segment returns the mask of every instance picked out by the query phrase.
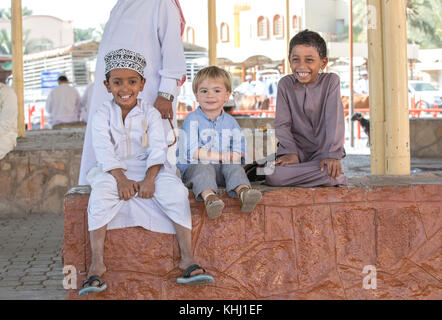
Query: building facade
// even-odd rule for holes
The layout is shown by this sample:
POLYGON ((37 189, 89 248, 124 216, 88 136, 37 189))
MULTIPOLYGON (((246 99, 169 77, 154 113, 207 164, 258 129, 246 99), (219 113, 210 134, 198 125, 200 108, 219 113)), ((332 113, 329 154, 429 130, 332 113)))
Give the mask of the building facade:
MULTIPOLYGON (((53 16, 41 15, 35 15, 31 16, 23 16, 23 23, 24 45, 25 53, 29 53, 74 45, 74 29, 71 21, 65 21, 53 16)), ((10 20, 0 20, 0 30, 7 30, 9 33, 11 29, 10 20)))
MULTIPOLYGON (((348 25, 348 0, 289 0, 290 13, 287 26, 286 5, 286 0, 275 0, 269 5, 269 0, 224 0, 217 2, 217 50, 218 64, 228 69, 238 81, 238 76, 242 82, 246 74, 255 75, 259 68, 277 68, 284 74, 284 62, 288 54, 287 45, 287 34, 290 38, 303 29, 310 29, 321 33, 326 40, 332 41, 338 33, 343 31, 345 25, 348 25)), ((201 2, 201 7, 195 7, 195 0, 180 0, 187 23, 182 41, 208 48, 208 11, 206 2, 201 2)))

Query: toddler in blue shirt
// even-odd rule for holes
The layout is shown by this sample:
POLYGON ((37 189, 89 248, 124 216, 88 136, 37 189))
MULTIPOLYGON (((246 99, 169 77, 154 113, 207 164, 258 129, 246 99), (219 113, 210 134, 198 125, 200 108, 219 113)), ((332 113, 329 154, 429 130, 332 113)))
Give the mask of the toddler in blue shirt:
POLYGON ((234 118, 223 111, 223 105, 228 101, 231 91, 231 78, 228 72, 216 66, 210 66, 199 71, 193 82, 193 90, 199 104, 198 108, 186 117, 180 131, 177 166, 180 170, 182 179, 185 185, 192 190, 197 200, 205 202, 206 211, 209 217, 213 219, 220 217, 225 203, 217 197, 218 186, 223 186, 231 197, 235 198, 239 197, 242 212, 251 212, 262 197, 261 191, 252 188, 245 172, 241 165, 244 161, 245 153, 245 139, 238 124, 234 118))

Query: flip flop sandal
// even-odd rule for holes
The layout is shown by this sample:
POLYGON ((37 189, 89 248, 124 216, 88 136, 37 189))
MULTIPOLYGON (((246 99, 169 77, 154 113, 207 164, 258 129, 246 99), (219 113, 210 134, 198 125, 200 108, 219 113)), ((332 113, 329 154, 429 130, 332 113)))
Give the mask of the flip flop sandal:
POLYGON ((186 269, 183 274, 183 277, 178 277, 177 279, 177 283, 179 284, 192 285, 200 285, 209 284, 214 282, 214 278, 210 275, 209 274, 205 274, 205 269, 196 264, 193 264, 186 269), (203 270, 204 274, 199 274, 191 277, 191 273, 196 270, 203 270))
POLYGON ((262 193, 259 190, 253 189, 244 188, 240 190, 240 211, 249 213, 250 212, 255 208, 256 204, 260 201, 262 197, 262 193))
POLYGON ((79 296, 87 295, 89 294, 101 292, 107 289, 107 285, 102 281, 101 277, 97 275, 93 275, 88 278, 83 282, 82 287, 82 288, 79 292, 79 296), (93 281, 98 281, 98 286, 92 286, 93 281), (84 286, 89 285, 86 287, 84 286))

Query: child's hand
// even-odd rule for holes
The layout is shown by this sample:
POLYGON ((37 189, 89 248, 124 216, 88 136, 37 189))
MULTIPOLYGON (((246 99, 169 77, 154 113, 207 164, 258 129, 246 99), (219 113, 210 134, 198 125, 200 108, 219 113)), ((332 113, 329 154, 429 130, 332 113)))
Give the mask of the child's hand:
POLYGON ((325 159, 320 162, 321 171, 324 171, 324 167, 327 166, 328 172, 328 176, 333 179, 335 179, 340 175, 342 174, 342 167, 340 161, 341 160, 333 159, 325 159))
POLYGON ((241 164, 241 159, 242 157, 240 153, 235 152, 231 152, 231 162, 235 164, 241 164))
POLYGON ((138 191, 138 185, 136 181, 130 180, 125 177, 118 180, 117 179, 117 184, 118 192, 120 200, 124 200, 126 201, 133 197, 138 191))
POLYGON ((299 163, 299 159, 297 155, 295 154, 286 154, 280 157, 275 161, 275 165, 284 166, 286 165, 297 164, 299 163))
POLYGON ((227 164, 231 162, 231 158, 232 158, 231 152, 225 152, 221 153, 221 162, 227 164))
POLYGON ((155 184, 154 180, 149 179, 145 179, 139 183, 139 189, 138 196, 145 199, 148 199, 153 197, 155 190, 155 184))

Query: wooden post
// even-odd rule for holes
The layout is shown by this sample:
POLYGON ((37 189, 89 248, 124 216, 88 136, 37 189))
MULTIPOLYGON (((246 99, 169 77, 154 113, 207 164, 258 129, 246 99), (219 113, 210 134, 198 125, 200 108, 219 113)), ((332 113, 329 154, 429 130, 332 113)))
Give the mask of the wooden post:
POLYGON ((216 0, 208 0, 208 27, 209 49, 209 65, 214 66, 218 63, 216 61, 217 53, 217 39, 216 16, 216 0))
POLYGON ((25 137, 24 108, 24 93, 23 70, 23 52, 22 19, 22 9, 21 0, 11 0, 12 15, 11 16, 12 42, 12 51, 13 73, 13 81, 14 89, 17 95, 18 117, 17 121, 18 137, 25 137))
MULTIPOLYGON (((289 54, 290 36, 290 8, 289 4, 290 0, 286 0, 286 57, 289 57, 290 53, 289 54)), ((291 72, 290 66, 290 62, 289 58, 286 58, 285 61, 285 69, 284 67, 285 73, 290 74, 291 72)))
POLYGON ((409 123, 408 100, 408 74, 406 16, 406 0, 396 0, 394 1, 382 1, 384 53, 384 74, 385 96, 385 123, 386 145, 385 153, 386 159, 386 175, 410 175, 410 167, 409 123))
POLYGON ((367 0, 367 11, 368 23, 367 27, 368 39, 368 50, 369 98, 370 122, 370 149, 371 175, 385 175, 385 132, 384 127, 385 121, 384 114, 385 110, 384 101, 384 53, 383 49, 384 45, 382 27, 382 11, 381 0, 367 0))
MULTIPOLYGON (((354 89, 353 82, 354 84, 353 65, 353 4, 353 0, 350 0, 349 5, 350 6, 349 11, 349 36, 350 58, 350 76, 349 87, 350 91, 349 95, 349 118, 353 117, 354 109, 354 89)), ((350 146, 354 148, 354 125, 351 119, 349 123, 350 125, 350 146)))
POLYGON ((236 48, 240 48, 240 41, 241 37, 240 30, 240 12, 250 10, 250 4, 247 2, 239 2, 234 5, 234 14, 233 12, 234 18, 234 47, 236 48))

